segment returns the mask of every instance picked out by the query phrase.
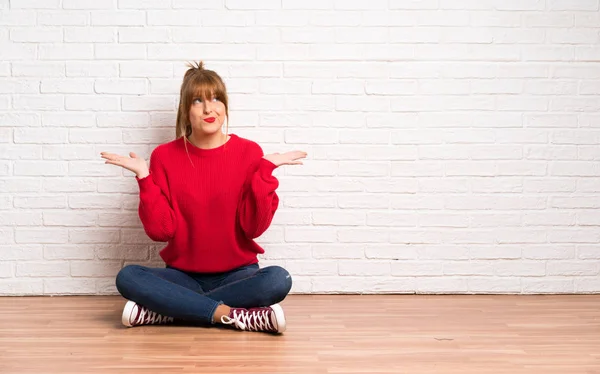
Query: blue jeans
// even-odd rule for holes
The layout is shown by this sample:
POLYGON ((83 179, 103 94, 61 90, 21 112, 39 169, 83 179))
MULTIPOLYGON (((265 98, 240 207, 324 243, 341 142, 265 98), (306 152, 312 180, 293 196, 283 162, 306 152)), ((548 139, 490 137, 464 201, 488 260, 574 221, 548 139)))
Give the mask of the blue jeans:
POLYGON ((177 320, 207 324, 213 324, 213 315, 217 307, 222 304, 232 307, 246 308, 272 305, 281 301, 286 297, 292 287, 292 280, 290 274, 280 266, 269 266, 261 269, 258 264, 246 265, 228 272, 210 274, 185 272, 171 267, 161 268, 153 268, 137 265, 129 265, 120 270, 116 278, 116 288, 122 296, 164 316, 172 317, 177 320))

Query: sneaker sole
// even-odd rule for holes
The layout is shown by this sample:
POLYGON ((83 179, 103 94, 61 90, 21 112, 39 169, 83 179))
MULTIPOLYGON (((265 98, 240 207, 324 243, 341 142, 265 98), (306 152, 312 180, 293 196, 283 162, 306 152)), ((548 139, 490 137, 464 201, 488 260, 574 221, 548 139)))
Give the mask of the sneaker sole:
POLYGON ((274 312, 275 317, 275 321, 272 320, 272 323, 277 325, 277 333, 283 333, 286 329, 286 322, 284 314, 282 307, 278 304, 275 304, 270 306, 271 308, 274 312))
POLYGON ((136 306, 136 303, 132 301, 128 301, 125 305, 123 310, 122 317, 122 324, 127 327, 130 327, 134 326, 130 323, 131 317, 131 315, 135 306, 136 306))

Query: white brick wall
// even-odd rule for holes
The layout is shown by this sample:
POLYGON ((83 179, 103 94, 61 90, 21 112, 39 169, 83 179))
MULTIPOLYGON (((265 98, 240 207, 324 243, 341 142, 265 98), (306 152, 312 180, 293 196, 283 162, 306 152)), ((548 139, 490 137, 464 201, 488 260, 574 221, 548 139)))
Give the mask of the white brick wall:
POLYGON ((304 149, 310 154, 304 166, 279 168, 281 205, 271 228, 258 240, 267 250, 262 263, 286 266, 295 277, 293 292, 440 293, 600 293, 600 113, 600 0, 151 0, 0 0, 0 295, 45 294, 115 294, 114 276, 122 266, 132 263, 163 266, 157 254, 162 245, 147 239, 137 216, 137 186, 130 173, 103 164, 99 151, 135 152, 147 158, 156 145, 172 139, 179 87, 187 60, 202 59, 225 78, 231 94, 230 131, 260 142, 266 152, 304 149))

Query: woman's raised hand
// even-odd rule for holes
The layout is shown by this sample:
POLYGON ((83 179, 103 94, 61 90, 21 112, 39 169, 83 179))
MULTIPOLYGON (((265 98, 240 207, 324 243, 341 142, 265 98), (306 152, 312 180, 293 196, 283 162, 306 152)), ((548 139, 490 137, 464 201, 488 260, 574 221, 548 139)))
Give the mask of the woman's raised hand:
POLYGON ((307 153, 303 151, 295 150, 297 151, 292 151, 280 154, 281 153, 275 153, 263 156, 266 159, 274 164, 278 167, 282 165, 303 165, 302 161, 299 160, 306 157, 307 153))
POLYGON ((101 157, 106 159, 105 163, 120 166, 135 173, 137 177, 141 179, 149 175, 149 170, 148 166, 146 162, 142 157, 138 157, 134 152, 129 152, 129 157, 107 152, 101 152, 101 157))

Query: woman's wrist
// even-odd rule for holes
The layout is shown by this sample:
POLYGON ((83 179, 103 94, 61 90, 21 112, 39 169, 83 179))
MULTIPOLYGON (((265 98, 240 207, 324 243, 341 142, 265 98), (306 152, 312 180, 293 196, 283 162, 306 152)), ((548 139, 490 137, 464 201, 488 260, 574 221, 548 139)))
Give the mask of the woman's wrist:
POLYGON ((136 176, 138 179, 142 179, 148 176, 149 175, 149 171, 145 171, 137 173, 136 172, 136 176))

